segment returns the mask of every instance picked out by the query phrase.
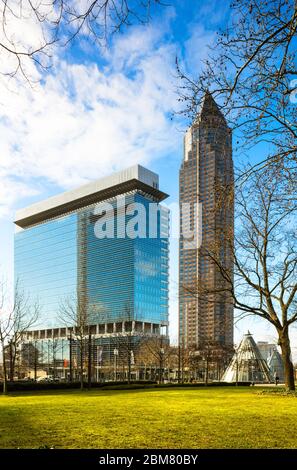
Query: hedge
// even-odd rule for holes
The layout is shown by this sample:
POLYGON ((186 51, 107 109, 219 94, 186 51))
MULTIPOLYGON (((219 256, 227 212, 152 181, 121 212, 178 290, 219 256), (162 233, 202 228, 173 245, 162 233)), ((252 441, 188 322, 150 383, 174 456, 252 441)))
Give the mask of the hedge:
MULTIPOLYGON (((159 384, 153 381, 134 381, 129 384, 127 382, 108 382, 92 383, 90 388, 103 388, 107 390, 133 389, 150 388, 168 388, 181 387, 185 388, 190 387, 207 387, 236 386, 236 383, 216 382, 211 382, 207 385, 204 383, 171 383, 159 384)), ((80 382, 69 382, 37 383, 33 381, 17 381, 13 382, 8 382, 8 391, 12 392, 25 391, 35 391, 58 390, 80 389, 80 382)), ((238 382, 238 386, 247 386, 251 385, 251 382, 238 382)), ((3 384, 0 382, 0 392, 3 392, 3 384)), ((85 383, 84 386, 87 390, 89 384, 85 383)))

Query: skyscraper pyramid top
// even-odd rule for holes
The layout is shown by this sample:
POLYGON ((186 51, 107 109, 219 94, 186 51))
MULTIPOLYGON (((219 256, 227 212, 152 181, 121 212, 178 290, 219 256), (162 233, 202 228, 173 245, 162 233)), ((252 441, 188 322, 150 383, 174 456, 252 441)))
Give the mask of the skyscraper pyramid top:
POLYGON ((198 122, 207 118, 216 116, 225 122, 225 119, 221 111, 213 97, 211 93, 207 90, 202 100, 201 108, 196 117, 195 122, 198 122))

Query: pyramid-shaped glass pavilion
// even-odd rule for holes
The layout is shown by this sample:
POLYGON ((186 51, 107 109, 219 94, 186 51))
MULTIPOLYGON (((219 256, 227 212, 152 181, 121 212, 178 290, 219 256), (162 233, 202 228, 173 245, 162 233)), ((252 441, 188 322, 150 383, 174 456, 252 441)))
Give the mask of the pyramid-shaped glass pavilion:
POLYGON ((280 382, 284 382, 284 368, 281 356, 277 349, 275 348, 272 353, 270 357, 268 358, 267 363, 269 367, 272 377, 278 376, 280 382))
POLYGON ((258 347, 253 338, 250 332, 244 335, 242 340, 233 357, 221 380, 229 383, 236 382, 249 382, 268 383, 273 381, 267 362, 262 357, 258 347))

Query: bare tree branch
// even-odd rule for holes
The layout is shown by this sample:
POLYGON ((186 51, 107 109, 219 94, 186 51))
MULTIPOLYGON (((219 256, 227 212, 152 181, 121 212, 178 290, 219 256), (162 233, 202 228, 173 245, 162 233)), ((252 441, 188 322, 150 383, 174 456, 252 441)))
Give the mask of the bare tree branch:
MULTIPOLYGON (((291 189, 291 181, 286 176, 286 172, 280 172, 271 167, 264 171, 255 173, 243 184, 237 184, 235 192, 236 209, 235 214, 236 228, 233 245, 231 234, 226 234, 225 239, 230 240, 229 249, 234 261, 234 271, 230 270, 230 265, 225 262, 221 255, 221 241, 215 242, 207 247, 204 254, 218 274, 218 281, 215 286, 202 284, 199 279, 196 286, 184 286, 186 291, 201 300, 215 303, 220 301, 223 294, 239 313, 239 318, 249 315, 257 316, 269 322, 277 330, 286 372, 286 383, 289 388, 294 387, 294 382, 289 335, 289 326, 297 320, 297 240, 296 229, 297 206, 294 190, 291 189)), ((216 241, 221 237, 214 237, 216 241)))
POLYGON ((10 354, 10 377, 13 377, 13 372, 17 351, 20 344, 23 339, 26 332, 35 325, 39 317, 41 308, 38 300, 33 301, 21 288, 19 281, 16 282, 14 293, 14 300, 12 305, 9 299, 6 283, 3 279, 0 283, 0 346, 2 351, 3 373, 4 382, 3 393, 7 394, 7 359, 10 354))
POLYGON ((87 39, 96 43, 101 47, 105 47, 112 36, 133 24, 145 24, 149 22, 152 8, 156 6, 167 6, 160 0, 88 0, 84 2, 77 2, 73 0, 54 0, 33 2, 32 0, 3 0, 0 4, 0 15, 2 23, 0 38, 0 73, 7 75, 12 78, 19 76, 29 82, 32 81, 31 71, 32 65, 41 70, 47 70, 51 65, 51 60, 54 53, 54 46, 65 47, 75 39, 87 39), (30 28, 33 33, 27 41, 22 34, 22 29, 30 28))
POLYGON ((296 84, 292 81, 297 72, 296 51, 297 25, 297 6, 295 0, 275 0, 268 2, 264 0, 234 0, 231 5, 231 22, 217 36, 214 45, 210 46, 209 56, 202 66, 202 70, 197 80, 184 73, 177 62, 177 71, 182 84, 180 88, 180 100, 184 105, 183 112, 192 117, 196 112, 207 89, 211 90, 213 96, 223 109, 235 136, 237 150, 250 149, 262 142, 269 143, 269 149, 260 165, 274 163, 284 160, 293 162, 296 169, 297 157, 297 108, 291 99, 296 91, 296 84))

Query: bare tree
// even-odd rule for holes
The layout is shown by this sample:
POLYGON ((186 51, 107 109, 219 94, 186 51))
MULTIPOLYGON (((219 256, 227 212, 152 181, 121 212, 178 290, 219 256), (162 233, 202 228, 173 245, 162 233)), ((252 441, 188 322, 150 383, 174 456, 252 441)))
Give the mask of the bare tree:
MULTIPOLYGON (((131 371, 134 364, 135 358, 135 351, 137 346, 136 333, 133 329, 133 314, 131 306, 129 302, 127 302, 124 308, 123 316, 125 323, 125 335, 111 339, 112 342, 118 349, 119 360, 122 361, 123 366, 127 368, 127 379, 129 385, 131 382, 131 371)), ((141 332, 137 332, 138 339, 141 335, 141 332)))
POLYGON ((239 313, 238 319, 251 315, 255 315, 269 322, 276 330, 284 364, 286 387, 291 390, 295 389, 289 332, 289 328, 297 319, 297 250, 296 217, 297 209, 295 191, 285 173, 278 168, 270 167, 262 171, 253 173, 247 181, 236 188, 236 206, 235 219, 237 223, 233 244, 233 233, 229 237, 229 249, 234 261, 234 273, 221 254, 222 248, 219 242, 204 248, 204 254, 209 260, 213 269, 217 270, 220 275, 220 280, 214 288, 200 282, 191 293, 208 302, 215 302, 223 296, 231 302, 239 313))
POLYGON ((204 381, 205 385, 208 385, 210 376, 210 373, 212 373, 212 377, 219 381, 221 372, 226 365, 226 362, 231 359, 234 352, 234 349, 228 346, 223 346, 219 343, 215 341, 206 338, 203 343, 199 344, 199 349, 193 348, 189 353, 189 362, 190 368, 195 369, 199 372, 200 377, 203 376, 204 381))
POLYGON ((80 384, 82 390, 84 387, 84 376, 85 366, 84 362, 88 352, 86 345, 86 340, 89 335, 89 313, 87 304, 84 299, 81 299, 79 295, 78 298, 69 297, 62 301, 61 301, 59 309, 59 318, 67 327, 72 329, 72 350, 75 349, 75 353, 79 359, 79 366, 80 384))
MULTIPOLYGON (((17 350, 16 358, 20 360, 22 368, 22 373, 26 376, 33 368, 34 374, 34 379, 36 382, 37 376, 37 372, 40 365, 42 361, 43 357, 42 351, 40 349, 40 344, 37 339, 33 341, 23 342, 22 341, 20 347, 18 352, 17 350)), ((10 381, 13 381, 13 377, 15 366, 14 364, 13 368, 10 364, 10 381)), ((13 356, 10 351, 10 346, 8 349, 9 359, 10 363, 11 363, 13 356)))
POLYGON ((35 2, 30 0, 4 0, 0 7, 1 28, 0 33, 0 52, 2 59, 2 65, 1 72, 12 77, 19 74, 28 79, 31 64, 35 65, 39 68, 46 68, 50 66, 52 56, 54 52, 53 46, 67 46, 73 39, 88 39, 101 46, 105 46, 112 35, 123 30, 133 24, 144 24, 149 21, 152 8, 162 4, 161 0, 87 0, 83 2, 79 2, 72 0, 59 0, 39 1, 35 2), (27 35, 22 32, 27 31, 31 28, 31 33, 26 41, 27 35))
POLYGON ((10 378, 13 378, 17 351, 26 331, 30 329, 37 322, 40 312, 40 306, 38 301, 31 303, 30 298, 20 287, 19 282, 16 282, 13 301, 11 305, 8 298, 8 294, 5 281, 1 281, 0 286, 0 344, 2 352, 3 370, 3 393, 7 394, 8 369, 7 364, 7 359, 9 359, 10 371, 10 378))
POLYGON ((184 337, 183 339, 182 337, 179 346, 178 344, 177 351, 177 359, 178 379, 178 383, 184 383, 185 379, 189 379, 189 374, 185 372, 190 371, 191 361, 191 350, 187 347, 185 347, 184 337))
POLYGON ((209 377, 209 370, 210 364, 213 359, 214 350, 215 346, 212 342, 212 341, 205 340, 203 344, 201 344, 198 353, 198 359, 203 362, 204 366, 204 381, 205 385, 208 385, 209 377))
POLYGON ((149 363, 157 366, 158 370, 158 380, 161 384, 164 380, 164 370, 168 364, 169 359, 173 353, 173 350, 170 346, 168 338, 163 335, 158 335, 149 337, 143 339, 141 345, 141 352, 142 356, 146 358, 149 363))
POLYGON ((249 149, 259 143, 267 143, 267 151, 263 156, 263 161, 256 165, 261 168, 271 162, 290 161, 296 171, 297 131, 297 61, 296 57, 297 21, 297 0, 234 0, 231 4, 231 19, 228 25, 219 32, 214 43, 210 48, 207 60, 203 63, 201 72, 197 78, 190 78, 177 63, 179 77, 183 80, 180 90, 180 99, 184 104, 184 111, 190 115, 195 115, 205 93, 209 89, 216 100, 223 109, 241 149, 249 149))

